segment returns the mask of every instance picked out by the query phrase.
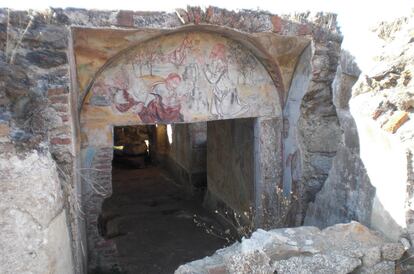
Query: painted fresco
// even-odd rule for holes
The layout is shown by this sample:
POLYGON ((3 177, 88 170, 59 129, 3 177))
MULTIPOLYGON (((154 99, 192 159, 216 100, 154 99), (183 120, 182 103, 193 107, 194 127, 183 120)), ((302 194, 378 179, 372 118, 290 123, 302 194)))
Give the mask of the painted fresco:
POLYGON ((270 77, 264 67, 251 53, 238 42, 214 34, 198 32, 188 32, 165 36, 146 42, 127 52, 111 63, 96 79, 85 101, 83 112, 84 119, 101 119, 104 112, 105 122, 124 123, 164 123, 202 121, 232 118, 268 116, 279 116, 280 108, 277 91, 270 77))

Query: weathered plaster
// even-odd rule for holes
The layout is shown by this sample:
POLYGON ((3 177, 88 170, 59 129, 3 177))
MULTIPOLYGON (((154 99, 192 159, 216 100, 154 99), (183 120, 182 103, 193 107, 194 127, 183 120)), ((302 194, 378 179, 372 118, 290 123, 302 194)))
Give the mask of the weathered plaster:
POLYGON ((106 63, 117 58, 117 55, 144 42, 156 39, 165 35, 169 35, 182 32, 200 31, 218 34, 238 42, 246 48, 250 50, 266 68, 281 93, 281 99, 285 98, 284 90, 288 90, 300 54, 306 46, 310 44, 310 39, 306 37, 283 35, 267 32, 260 32, 250 33, 238 31, 231 28, 216 26, 212 26, 208 24, 198 24, 197 26, 191 25, 180 26, 173 29, 108 29, 72 28, 74 42, 76 65, 78 78, 79 90, 82 100, 93 83, 95 78, 100 72, 106 63))
POLYGON ((104 69, 95 80, 91 90, 86 97, 81 116, 83 121, 104 120, 108 124, 120 123, 121 118, 128 124, 135 123, 152 123, 189 122, 240 117, 251 117, 273 115, 280 113, 280 102, 278 96, 278 92, 266 70, 256 58, 239 43, 213 34, 198 32, 188 32, 165 36, 149 41, 126 52, 108 65, 104 69))
POLYGON ((311 67, 312 47, 308 46, 302 54, 301 56, 292 81, 285 106, 283 111, 284 121, 284 137, 283 153, 284 157, 283 166, 283 190, 285 195, 289 195, 292 191, 292 181, 298 182, 301 170, 301 162, 299 146, 298 125, 300 114, 300 103, 309 87, 311 77, 312 65, 311 67))

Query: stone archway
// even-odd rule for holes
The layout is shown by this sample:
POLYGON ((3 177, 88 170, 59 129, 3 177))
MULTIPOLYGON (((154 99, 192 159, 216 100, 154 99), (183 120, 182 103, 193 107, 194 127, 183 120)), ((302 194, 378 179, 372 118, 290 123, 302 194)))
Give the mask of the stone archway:
POLYGON ((280 165, 281 155, 282 109, 281 94, 266 68, 253 53, 239 42, 211 32, 184 31, 154 38, 123 51, 104 65, 92 82, 85 96, 80 115, 81 147, 81 165, 84 172, 82 185, 83 191, 90 262, 89 267, 100 265, 112 265, 116 263, 114 253, 116 249, 113 243, 100 237, 97 227, 97 222, 103 199, 111 194, 111 167, 113 140, 113 126, 164 123, 185 123, 243 118, 256 118, 252 129, 254 137, 254 180, 251 194, 255 210, 254 222, 258 225, 263 222, 261 210, 265 200, 269 201, 272 192, 266 184, 276 186, 281 181, 280 165))

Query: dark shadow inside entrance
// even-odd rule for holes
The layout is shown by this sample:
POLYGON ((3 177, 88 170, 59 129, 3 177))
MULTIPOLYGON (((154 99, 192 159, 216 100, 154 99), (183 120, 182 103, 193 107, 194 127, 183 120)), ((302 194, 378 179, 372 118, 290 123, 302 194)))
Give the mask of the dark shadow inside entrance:
POLYGON ((239 211, 252 194, 253 176, 253 119, 239 119, 237 123, 231 120, 214 122, 204 123, 165 125, 145 125, 121 127, 114 127, 114 152, 112 176, 113 195, 104 201, 99 221, 99 231, 104 238, 115 240, 120 268, 127 273, 172 273, 182 264, 211 255, 217 250, 235 241, 238 235, 234 235, 234 231, 238 229, 230 221, 221 219, 233 210, 239 211), (212 185, 211 189, 207 188, 208 180, 212 185), (215 140, 207 141, 208 137, 215 140))

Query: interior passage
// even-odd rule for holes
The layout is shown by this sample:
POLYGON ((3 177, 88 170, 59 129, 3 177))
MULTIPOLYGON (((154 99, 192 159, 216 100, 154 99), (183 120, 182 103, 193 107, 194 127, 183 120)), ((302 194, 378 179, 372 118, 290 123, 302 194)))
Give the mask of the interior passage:
POLYGON ((131 273, 172 273, 181 264, 213 254, 215 250, 221 248, 227 244, 225 240, 207 233, 204 226, 198 226, 196 222, 216 226, 214 217, 202 208, 200 200, 184 196, 182 190, 176 186, 170 175, 163 169, 154 165, 149 165, 144 168, 135 168, 125 165, 125 158, 123 164, 113 167, 113 195, 104 202, 101 221, 101 229, 106 238, 111 238, 116 242, 121 270, 131 273))

